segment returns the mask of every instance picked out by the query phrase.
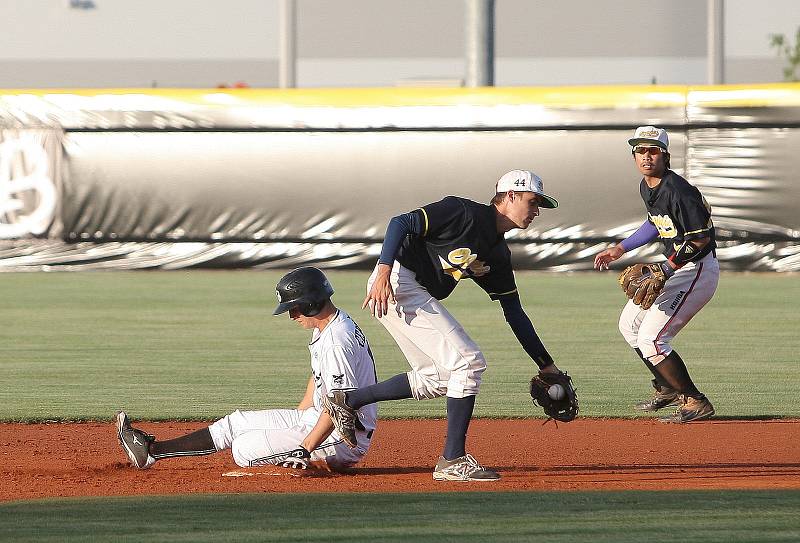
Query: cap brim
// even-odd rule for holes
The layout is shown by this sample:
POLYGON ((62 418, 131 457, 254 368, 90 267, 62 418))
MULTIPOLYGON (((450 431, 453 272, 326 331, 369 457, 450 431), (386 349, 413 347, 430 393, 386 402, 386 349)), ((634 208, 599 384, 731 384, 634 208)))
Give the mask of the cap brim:
POLYGON ((277 306, 273 312, 273 317, 284 313, 290 310, 297 303, 293 302, 285 302, 277 305, 277 306))
POLYGON ((540 196, 541 200, 539 207, 544 208, 553 209, 558 207, 558 202, 553 198, 545 194, 537 192, 533 192, 539 196, 540 196))
POLYGON ((655 146, 667 151, 667 147, 661 141, 653 139, 643 138, 633 138, 628 140, 628 142, 631 147, 635 147, 642 144, 647 144, 651 146, 655 146))

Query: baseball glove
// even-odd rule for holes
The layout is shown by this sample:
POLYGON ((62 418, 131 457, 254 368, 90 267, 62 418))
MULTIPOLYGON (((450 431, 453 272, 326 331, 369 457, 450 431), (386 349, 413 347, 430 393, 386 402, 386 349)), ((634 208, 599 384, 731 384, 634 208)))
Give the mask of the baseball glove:
POLYGON ((556 373, 546 373, 540 372, 530 380, 530 393, 535 405, 541 406, 547 416, 560 422, 569 422, 575 419, 579 410, 576 392, 571 379, 566 372, 556 373), (555 385, 559 385, 563 390, 554 389, 550 390, 555 385))
POLYGON ((625 293, 634 303, 638 305, 644 310, 649 309, 662 290, 667 278, 660 266, 657 264, 640 264, 629 265, 619 276, 619 283, 625 293))

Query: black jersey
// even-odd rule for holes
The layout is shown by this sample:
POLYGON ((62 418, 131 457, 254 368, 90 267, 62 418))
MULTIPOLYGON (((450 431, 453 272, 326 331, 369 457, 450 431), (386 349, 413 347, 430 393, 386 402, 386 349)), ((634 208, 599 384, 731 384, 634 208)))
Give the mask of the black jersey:
POLYGON ((711 239, 702 252, 706 254, 715 248, 715 232, 711 217, 711 209, 698 189, 682 177, 667 169, 658 186, 653 189, 649 188, 643 178, 640 183, 640 194, 646 206, 649 220, 654 224, 664 245, 664 255, 670 256, 687 240, 710 237, 711 239))
POLYGON ((517 289, 511 264, 511 253, 502 234, 497 233, 495 206, 482 204, 463 198, 448 196, 440 201, 426 205, 417 210, 422 230, 420 235, 408 235, 394 258, 402 265, 415 272, 417 281, 439 300, 446 298, 454 289, 460 279, 471 278, 495 300, 514 293, 517 289))

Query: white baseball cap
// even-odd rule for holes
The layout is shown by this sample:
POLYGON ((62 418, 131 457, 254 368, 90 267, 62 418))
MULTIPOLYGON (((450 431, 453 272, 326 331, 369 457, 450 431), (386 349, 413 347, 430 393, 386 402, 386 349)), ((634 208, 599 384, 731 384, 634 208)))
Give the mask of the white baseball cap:
POLYGON ((633 137, 627 141, 632 147, 645 146, 656 146, 661 148, 665 151, 668 151, 669 139, 666 130, 664 129, 651 126, 643 126, 637 128, 633 137))
POLYGON ((546 208, 555 208, 559 205, 555 199, 547 195, 543 191, 543 182, 541 178, 532 172, 527 170, 512 170, 503 175, 496 184, 496 193, 504 193, 510 190, 517 192, 531 192, 540 196, 542 200, 539 207, 546 208))

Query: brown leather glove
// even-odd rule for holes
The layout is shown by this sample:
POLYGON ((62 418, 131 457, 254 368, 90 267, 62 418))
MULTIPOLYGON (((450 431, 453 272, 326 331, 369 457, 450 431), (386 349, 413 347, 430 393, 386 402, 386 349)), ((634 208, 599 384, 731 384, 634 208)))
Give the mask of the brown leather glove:
POLYGON ((619 283, 626 295, 636 304, 645 310, 650 308, 660 293, 667 279, 661 267, 657 264, 645 264, 641 263, 629 266, 624 270, 619 277, 619 283))

